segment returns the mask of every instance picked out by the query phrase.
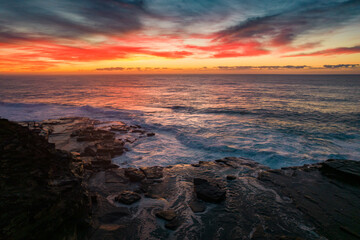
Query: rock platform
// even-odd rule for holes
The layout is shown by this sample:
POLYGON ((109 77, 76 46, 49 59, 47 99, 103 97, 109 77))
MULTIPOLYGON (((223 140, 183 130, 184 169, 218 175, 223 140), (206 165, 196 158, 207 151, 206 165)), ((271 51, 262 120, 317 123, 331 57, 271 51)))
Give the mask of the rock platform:
POLYGON ((74 163, 91 202, 91 219, 87 239, 265 239, 360 239, 360 189, 359 176, 360 162, 347 160, 329 160, 322 163, 274 170, 248 159, 231 157, 208 162, 204 160, 194 164, 184 164, 165 167, 158 166, 139 168, 121 168, 111 162, 111 158, 127 151, 125 145, 141 137, 152 137, 150 133, 138 126, 128 126, 122 123, 103 123, 85 118, 66 118, 31 124, 30 128, 44 136, 59 149, 71 152, 74 163))

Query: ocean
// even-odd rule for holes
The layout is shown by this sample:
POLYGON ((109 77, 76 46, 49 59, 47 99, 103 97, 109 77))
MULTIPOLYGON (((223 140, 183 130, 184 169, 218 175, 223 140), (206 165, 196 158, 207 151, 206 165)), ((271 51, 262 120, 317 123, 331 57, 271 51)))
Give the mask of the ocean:
POLYGON ((168 165, 213 160, 229 156, 249 158, 273 168, 314 163, 333 158, 360 160, 360 75, 127 75, 19 76, 9 76, 1 75, 0 80, 0 117, 16 121, 34 121, 70 116, 83 116, 105 121, 122 121, 129 124, 137 124, 157 134, 154 137, 140 139, 122 156, 112 160, 121 166, 138 166, 168 165))

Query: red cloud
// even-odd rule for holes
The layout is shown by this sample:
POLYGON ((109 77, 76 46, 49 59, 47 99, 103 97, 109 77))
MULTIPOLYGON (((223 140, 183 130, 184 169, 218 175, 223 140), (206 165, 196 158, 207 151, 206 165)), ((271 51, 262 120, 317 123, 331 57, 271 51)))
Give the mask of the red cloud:
POLYGON ((261 48, 261 44, 255 41, 251 41, 253 42, 222 42, 215 45, 204 46, 186 45, 185 47, 189 49, 194 49, 211 53, 212 54, 211 56, 215 58, 241 57, 242 56, 255 56, 264 55, 269 53, 269 51, 261 48))
POLYGON ((24 45, 8 44, 2 44, 3 49, 7 50, 0 58, 0 68, 9 68, 22 66, 38 70, 54 66, 60 63, 75 62, 84 62, 104 60, 109 60, 130 57, 128 56, 139 54, 144 55, 148 55, 167 58, 183 58, 192 55, 193 53, 189 51, 159 51, 140 46, 123 46, 106 44, 98 45, 86 45, 82 43, 76 43, 80 46, 71 46, 61 45, 51 42, 37 41, 39 42, 31 42, 24 45))
POLYGON ((286 57, 295 57, 314 56, 326 56, 342 54, 349 54, 360 53, 360 45, 352 47, 345 47, 329 49, 324 50, 310 53, 303 53, 285 56, 286 57))

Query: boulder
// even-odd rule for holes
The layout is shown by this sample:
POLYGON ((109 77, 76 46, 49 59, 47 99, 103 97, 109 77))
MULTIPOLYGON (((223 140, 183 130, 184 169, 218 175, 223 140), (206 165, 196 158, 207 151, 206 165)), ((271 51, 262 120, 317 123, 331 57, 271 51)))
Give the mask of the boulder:
POLYGON ((169 221, 173 220, 177 215, 175 211, 172 209, 167 210, 161 211, 156 213, 155 215, 158 217, 166 220, 169 221))
POLYGON ((115 200, 121 203, 125 204, 130 205, 140 200, 141 198, 142 197, 138 194, 134 192, 126 190, 123 190, 116 198, 115 196, 115 200))
POLYGON ((208 180, 199 178, 194 178, 194 186, 196 194, 198 198, 208 202, 216 203, 220 203, 221 201, 225 200, 226 196, 226 191, 220 188, 219 184, 210 183, 208 180))
POLYGON ((140 170, 135 168, 128 168, 126 169, 125 170, 125 176, 127 176, 128 177, 130 181, 134 182, 138 182, 144 179, 145 177, 144 173, 140 170))
POLYGON ((198 201, 193 201, 189 203, 189 205, 191 209, 194 213, 204 212, 206 209, 206 208, 205 204, 202 203, 198 201))
POLYGON ((176 218, 171 221, 165 224, 165 227, 168 229, 172 230, 176 230, 182 223, 178 218, 176 218))

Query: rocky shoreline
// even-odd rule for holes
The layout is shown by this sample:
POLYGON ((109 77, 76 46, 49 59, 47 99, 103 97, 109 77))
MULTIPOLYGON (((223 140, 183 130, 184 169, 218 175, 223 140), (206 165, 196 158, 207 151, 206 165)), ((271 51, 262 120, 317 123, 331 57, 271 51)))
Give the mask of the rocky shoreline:
MULTIPOLYGON (((274 170, 248 159, 231 157, 207 162, 201 161, 196 164, 185 164, 163 167, 122 168, 112 163, 111 159, 128 151, 128 147, 140 138, 151 137, 155 134, 147 131, 140 126, 130 126, 120 122, 101 122, 86 118, 65 118, 38 122, 27 122, 19 123, 25 127, 1 119, 1 177, 7 181, 2 181, 1 200, 1 211, 8 213, 1 217, 2 235, 17 239, 36 230, 36 216, 38 211, 47 212, 50 218, 61 216, 64 220, 71 214, 71 221, 76 221, 75 228, 57 232, 51 239, 260 239, 360 239, 360 162, 347 160, 329 160, 322 163, 274 170), (35 201, 35 193, 31 187, 34 183, 30 181, 23 185, 14 179, 25 173, 24 177, 36 182, 44 182, 39 189, 46 195, 55 192, 65 201, 64 208, 74 208, 82 211, 71 211, 63 216, 59 212, 54 213, 47 208, 38 207, 27 213, 27 218, 21 218, 21 212, 31 209, 29 202, 35 201), (40 157, 17 148, 27 141, 29 151, 45 151, 47 158, 40 157), (32 172, 39 168, 52 173, 49 169, 57 169, 57 174, 37 175, 32 172), (22 206, 16 211, 8 211, 14 198, 21 199, 15 204, 22 206), (31 193, 25 202, 21 194, 25 190, 31 193), (14 157, 20 151, 25 160, 14 157), (15 136, 16 143, 10 142, 10 136, 15 136), (30 217, 35 225, 30 224, 30 217), (8 133, 7 128, 14 129, 8 133), (20 165, 12 163, 19 161, 20 165)), ((53 231, 50 226, 42 232, 53 231)), ((47 204, 57 206, 56 201, 47 204)), ((45 239, 41 236, 36 239, 45 239)))

